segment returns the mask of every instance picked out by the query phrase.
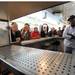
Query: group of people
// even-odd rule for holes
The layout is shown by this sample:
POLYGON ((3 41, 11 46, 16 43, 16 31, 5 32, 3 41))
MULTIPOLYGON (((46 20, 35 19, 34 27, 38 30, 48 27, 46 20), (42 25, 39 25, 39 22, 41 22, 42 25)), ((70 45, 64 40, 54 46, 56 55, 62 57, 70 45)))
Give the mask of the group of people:
POLYGON ((41 31, 39 32, 38 28, 36 27, 35 26, 33 31, 30 31, 30 26, 27 22, 22 29, 21 30, 21 31, 18 30, 18 26, 16 22, 14 22, 12 23, 10 28, 11 32, 11 38, 12 42, 16 42, 19 43, 23 40, 37 39, 41 38, 42 37, 49 37, 47 36, 52 37, 57 36, 65 38, 64 39, 64 51, 70 53, 72 53, 72 50, 75 50, 75 15, 74 15, 70 16, 70 18, 68 20, 70 24, 67 28, 65 25, 61 31, 60 26, 58 32, 55 28, 51 28, 50 32, 49 29, 49 28, 47 24, 43 24, 41 27, 41 31))
POLYGON ((30 27, 28 23, 27 22, 21 30, 18 30, 18 26, 16 22, 13 22, 11 25, 10 29, 11 31, 11 41, 14 42, 19 43, 24 40, 36 39, 40 38, 40 34, 37 27, 34 28, 34 31, 30 32, 30 27))
POLYGON ((47 36, 52 37, 57 35, 61 37, 63 32, 64 31, 59 28, 58 32, 55 28, 51 28, 51 31, 49 31, 49 28, 47 24, 43 24, 41 27, 41 31, 39 33, 38 27, 34 27, 34 30, 32 31, 30 31, 30 25, 27 23, 25 23, 24 27, 20 30, 18 30, 18 26, 16 22, 12 22, 10 29, 11 31, 11 38, 12 42, 16 42, 19 43, 24 40, 37 39, 41 38, 42 37, 49 37, 47 36))

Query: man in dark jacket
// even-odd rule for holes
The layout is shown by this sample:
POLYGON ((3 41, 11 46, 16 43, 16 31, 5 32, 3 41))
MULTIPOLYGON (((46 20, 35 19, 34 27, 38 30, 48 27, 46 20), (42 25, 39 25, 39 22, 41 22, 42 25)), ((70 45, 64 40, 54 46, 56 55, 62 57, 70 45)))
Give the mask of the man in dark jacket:
POLYGON ((16 23, 14 21, 11 25, 11 41, 13 42, 17 42, 18 44, 21 40, 21 34, 19 30, 18 31, 18 27, 16 23))

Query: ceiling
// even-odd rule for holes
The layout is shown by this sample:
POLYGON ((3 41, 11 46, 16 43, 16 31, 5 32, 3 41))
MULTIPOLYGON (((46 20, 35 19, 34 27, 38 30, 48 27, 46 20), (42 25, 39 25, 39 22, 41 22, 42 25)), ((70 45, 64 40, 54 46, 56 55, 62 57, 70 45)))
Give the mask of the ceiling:
POLYGON ((26 15, 36 12, 42 10, 52 7, 65 3, 67 2, 0 2, 0 12, 1 10, 5 12, 8 18, 8 19, 12 20, 26 15))

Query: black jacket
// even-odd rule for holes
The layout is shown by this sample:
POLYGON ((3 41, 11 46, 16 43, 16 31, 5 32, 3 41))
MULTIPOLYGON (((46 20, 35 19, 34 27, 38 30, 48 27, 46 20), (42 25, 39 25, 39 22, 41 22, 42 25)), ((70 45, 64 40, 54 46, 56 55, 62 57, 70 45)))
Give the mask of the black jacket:
POLYGON ((20 37, 21 39, 21 34, 19 30, 14 33, 11 31, 11 38, 12 42, 15 42, 16 40, 16 38, 20 37))

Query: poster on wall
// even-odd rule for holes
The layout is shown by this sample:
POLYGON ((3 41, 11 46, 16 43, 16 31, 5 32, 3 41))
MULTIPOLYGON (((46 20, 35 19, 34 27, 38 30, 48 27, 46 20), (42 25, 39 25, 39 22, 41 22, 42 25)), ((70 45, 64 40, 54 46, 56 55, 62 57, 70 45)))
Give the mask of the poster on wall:
POLYGON ((8 22, 4 21, 1 21, 0 19, 0 46, 10 45, 9 44, 9 40, 8 31, 7 26, 8 28, 8 22))

